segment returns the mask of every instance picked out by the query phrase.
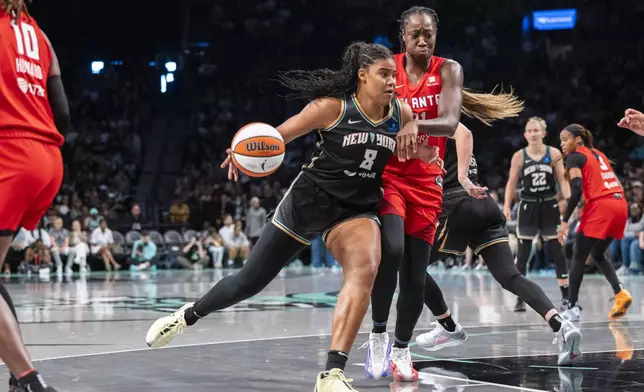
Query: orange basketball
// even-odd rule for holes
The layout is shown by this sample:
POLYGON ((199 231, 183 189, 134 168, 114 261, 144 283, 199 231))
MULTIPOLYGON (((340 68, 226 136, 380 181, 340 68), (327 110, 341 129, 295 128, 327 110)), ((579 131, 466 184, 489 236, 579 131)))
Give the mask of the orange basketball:
POLYGON ((264 177, 273 173, 279 168, 283 161, 285 152, 285 143, 280 133, 273 127, 267 124, 257 122, 248 124, 239 130, 234 137, 231 145, 233 162, 238 169, 247 175, 253 177, 264 177))

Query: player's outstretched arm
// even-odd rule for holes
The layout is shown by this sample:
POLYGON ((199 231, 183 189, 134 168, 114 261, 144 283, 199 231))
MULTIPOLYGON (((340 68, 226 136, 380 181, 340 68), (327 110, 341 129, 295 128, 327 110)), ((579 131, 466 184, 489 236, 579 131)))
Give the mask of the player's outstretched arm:
POLYGON ((418 125, 421 132, 427 133, 433 136, 453 136, 460 121, 462 100, 463 78, 463 71, 461 65, 457 62, 452 60, 448 60, 441 66, 441 77, 442 87, 438 104, 438 118, 427 120, 419 120, 418 125))
POLYGON ((626 109, 624 116, 617 125, 623 128, 628 129, 641 136, 644 136, 644 113, 641 112, 634 109, 626 109))
POLYGON ((477 199, 483 199, 487 197, 487 192, 488 188, 475 185, 469 178, 469 169, 473 151, 473 136, 471 131, 466 126, 461 123, 459 123, 453 138, 454 138, 456 146, 457 158, 458 181, 467 192, 471 196, 477 199))
POLYGON ((69 106, 62 81, 60 66, 55 52, 48 38, 44 36, 49 46, 52 58, 47 81, 47 93, 48 99, 52 112, 57 130, 62 134, 64 134, 70 123, 70 113, 69 106))
POLYGON ((522 152, 517 150, 512 157, 511 161, 511 165, 509 175, 505 190, 504 199, 504 214, 509 221, 511 217, 511 212, 512 202, 514 199, 517 184, 520 174, 522 163, 522 152))
POLYGON ((303 108, 301 112, 291 117, 276 128, 283 137, 285 144, 312 131, 318 129, 327 129, 337 124, 342 119, 343 107, 344 103, 342 100, 333 98, 321 98, 313 101, 303 108))

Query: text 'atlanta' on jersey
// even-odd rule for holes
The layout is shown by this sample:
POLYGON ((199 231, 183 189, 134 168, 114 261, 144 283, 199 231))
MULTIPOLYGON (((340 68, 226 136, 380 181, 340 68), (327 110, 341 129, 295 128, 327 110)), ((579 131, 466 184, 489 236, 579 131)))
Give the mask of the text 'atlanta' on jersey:
POLYGON ((308 244, 321 233, 324 239, 332 228, 346 220, 362 217, 376 219, 383 194, 381 188, 382 176, 385 166, 395 152, 396 143, 395 136, 401 126, 401 113, 400 106, 396 99, 392 99, 388 115, 380 121, 374 122, 365 114, 356 98, 352 95, 347 97, 343 101, 341 114, 334 124, 325 129, 318 130, 318 140, 314 154, 309 164, 305 166, 295 179, 272 215, 272 222, 302 243, 308 244))
MULTIPOLYGON (((391 214, 400 216, 404 219, 405 234, 411 235, 433 245, 436 228, 441 207, 442 187, 442 173, 440 167, 435 164, 428 164, 418 159, 400 162, 395 155, 386 167, 383 177, 384 200, 380 213, 384 215, 391 214)), ((419 120, 432 119, 438 117, 438 106, 442 84, 440 76, 440 70, 446 59, 434 56, 430 60, 430 66, 418 83, 414 85, 410 83, 405 70, 405 53, 394 55, 397 68, 396 85, 396 93, 399 99, 408 103, 412 110, 415 119, 419 120)), ((437 146, 440 148, 440 158, 444 157, 446 137, 434 137, 418 132, 418 144, 437 146)))
POLYGON ((517 213, 517 238, 522 239, 532 239, 539 235, 546 240, 557 238, 557 229, 560 223, 560 212, 556 197, 557 193, 557 186, 551 152, 551 147, 546 146, 546 151, 543 157, 536 159, 530 156, 525 148, 521 151, 523 156, 520 180, 521 184, 520 197, 520 202, 517 213))

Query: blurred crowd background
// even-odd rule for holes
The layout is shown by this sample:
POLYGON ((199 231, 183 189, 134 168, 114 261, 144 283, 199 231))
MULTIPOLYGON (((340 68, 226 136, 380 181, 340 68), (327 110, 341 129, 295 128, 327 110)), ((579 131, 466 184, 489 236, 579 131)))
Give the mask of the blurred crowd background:
MULTIPOLYGON (((311 134, 289 144, 284 164, 277 173, 261 180, 242 176, 238 183, 229 182, 219 165, 234 133, 245 123, 259 120, 277 126, 305 103, 287 100, 275 79, 278 71, 338 66, 343 47, 355 40, 377 41, 399 51, 397 20, 402 11, 416 4, 410 1, 360 0, 325 3, 312 0, 267 0, 237 3, 196 0, 176 4, 163 1, 138 5, 124 13, 99 4, 93 12, 104 12, 105 20, 86 19, 72 25, 59 21, 82 13, 84 5, 67 1, 69 9, 37 1, 30 9, 49 36, 61 59, 63 79, 71 106, 72 122, 64 147, 65 181, 58 197, 43 220, 41 230, 19 233, 4 271, 43 274, 93 270, 177 268, 199 269, 242 265, 266 221, 266 214, 277 205, 289 183, 312 152, 316 136, 311 134), (99 72, 92 72, 90 65, 94 60, 104 63, 99 72), (169 62, 177 65, 170 78, 169 62), (114 30, 113 21, 119 20, 119 31, 114 30)), ((440 19, 436 54, 458 60, 465 70, 465 86, 476 90, 513 89, 527 104, 521 117, 489 127, 463 118, 475 135, 475 153, 480 166, 481 180, 502 205, 503 193, 512 153, 526 144, 522 133, 528 117, 542 116, 548 123, 548 144, 558 146, 558 135, 563 126, 574 121, 585 125, 596 136, 596 146, 607 153, 627 190, 631 216, 625 238, 610 246, 611 259, 621 264, 620 273, 640 273, 644 233, 642 216, 644 140, 614 126, 627 107, 644 108, 644 86, 640 66, 644 61, 644 2, 469 0, 429 1, 422 4, 436 9, 440 19), (552 8, 577 8, 577 23, 573 30, 539 31, 529 27, 531 11, 552 8)), ((335 262, 318 240, 294 263, 335 268, 335 262)), ((485 268, 468 258, 445 260, 446 267, 485 268)), ((550 268, 535 242, 534 271, 550 268)))

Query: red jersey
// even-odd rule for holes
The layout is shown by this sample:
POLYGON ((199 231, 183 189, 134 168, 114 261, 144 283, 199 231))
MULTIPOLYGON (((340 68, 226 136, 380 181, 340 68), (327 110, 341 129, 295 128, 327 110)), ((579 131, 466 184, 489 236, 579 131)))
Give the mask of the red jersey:
POLYGON ((582 168, 582 181, 583 195, 586 202, 605 196, 617 193, 624 193, 623 187, 617 178, 606 155, 597 149, 590 149, 586 147, 577 147, 575 152, 579 153, 585 157, 586 161, 582 168))
MULTIPOLYGON (((414 119, 419 120, 432 119, 438 117, 438 104, 442 87, 440 72, 442 64, 447 60, 433 55, 430 60, 430 66, 417 85, 412 86, 405 71, 405 53, 393 55, 397 66, 396 88, 397 97, 409 104, 414 114, 414 119)), ((441 176, 441 169, 435 164, 428 164, 418 159, 401 162, 394 155, 384 170, 402 176, 441 176)), ((444 157, 447 139, 446 137, 437 137, 419 132, 418 143, 440 147, 440 158, 444 157)))
POLYGON ((22 12, 18 21, 14 23, 13 17, 0 8, 0 138, 27 138, 55 144, 61 146, 64 142, 63 136, 57 131, 47 93, 47 80, 53 57, 48 42, 34 19, 22 12))

